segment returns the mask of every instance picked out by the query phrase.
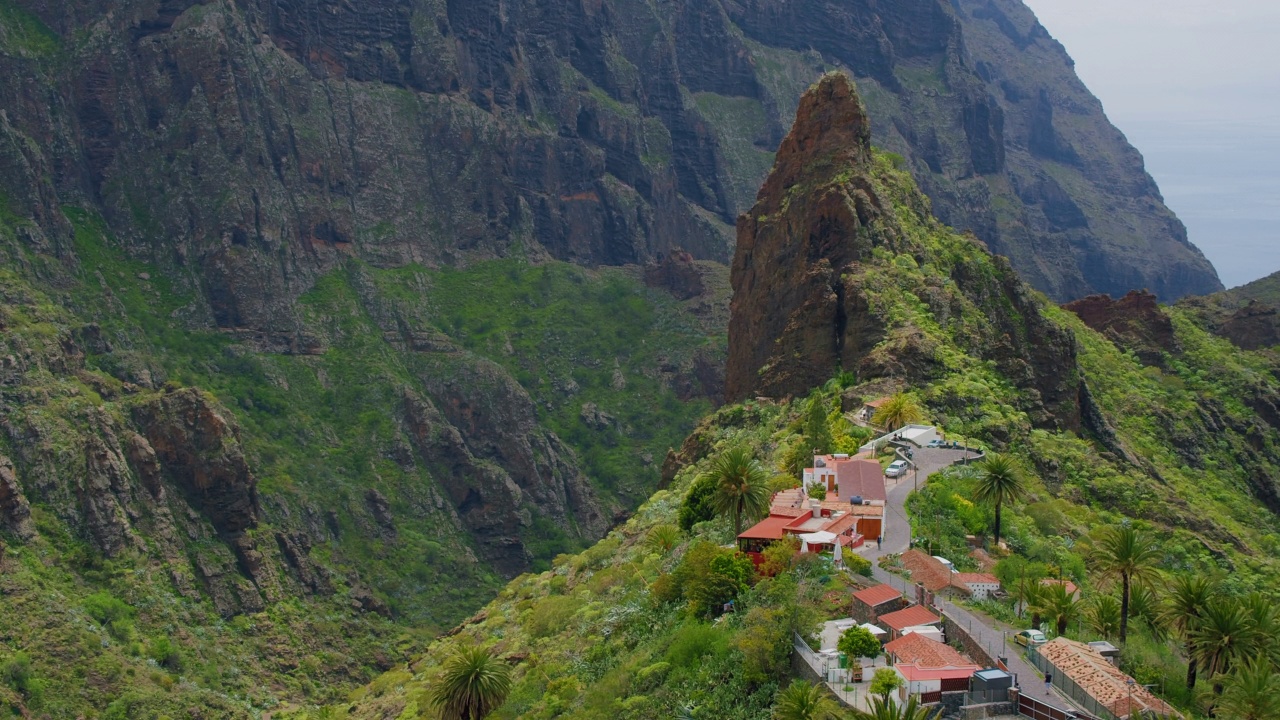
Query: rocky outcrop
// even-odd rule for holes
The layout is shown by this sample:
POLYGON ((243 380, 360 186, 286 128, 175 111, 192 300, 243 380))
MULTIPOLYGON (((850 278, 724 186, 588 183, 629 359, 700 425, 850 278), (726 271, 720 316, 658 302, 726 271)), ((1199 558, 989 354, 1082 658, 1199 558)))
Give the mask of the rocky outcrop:
POLYGON ((239 432, 231 416, 198 389, 190 388, 165 394, 134 409, 134 418, 159 461, 165 475, 182 493, 191 506, 206 516, 217 531, 228 536, 233 536, 255 526, 258 516, 257 482, 245 460, 239 441, 239 432))
POLYGON ((700 269, 695 265, 693 256, 681 250, 675 250, 668 254, 658 262, 645 266, 644 281, 647 286, 664 288, 679 300, 687 300, 703 294, 706 290, 700 269))
POLYGON ((1095 295, 1063 305, 1065 309, 1077 315, 1086 325, 1112 340, 1119 347, 1132 351, 1147 365, 1157 365, 1162 363, 1164 353, 1176 353, 1180 351, 1171 318, 1159 307, 1156 296, 1148 292, 1134 290, 1118 300, 1114 300, 1108 295, 1095 295))
POLYGON ((6 457, 0 455, 0 529, 17 536, 20 539, 29 539, 35 535, 34 526, 30 518, 29 503, 21 491, 12 462, 6 457))
POLYGON ((912 291, 942 324, 969 305, 984 313, 987 332, 963 332, 956 340, 975 355, 995 362, 1005 376, 1030 391, 1028 409, 1035 423, 1079 427, 1079 383, 1072 335, 1042 317, 1038 300, 1001 257, 966 260, 903 231, 900 213, 909 213, 943 236, 948 232, 929 216, 928 203, 912 190, 888 189, 893 181, 878 177, 870 146, 870 124, 852 84, 842 73, 825 75, 802 99, 794 127, 780 147, 775 165, 752 210, 738 219, 738 247, 732 271, 733 296, 725 396, 732 402, 758 393, 775 397, 804 394, 842 370, 855 372, 864 381, 895 376, 919 383, 941 373, 924 327, 907 325, 878 309, 882 274, 897 272, 882 257, 909 256, 911 265, 951 266, 949 285, 927 277, 912 291))
POLYGON ((1216 333, 1228 339, 1242 349, 1251 350, 1273 347, 1280 344, 1280 312, 1276 308, 1251 299, 1248 304, 1238 309, 1214 328, 1216 333))

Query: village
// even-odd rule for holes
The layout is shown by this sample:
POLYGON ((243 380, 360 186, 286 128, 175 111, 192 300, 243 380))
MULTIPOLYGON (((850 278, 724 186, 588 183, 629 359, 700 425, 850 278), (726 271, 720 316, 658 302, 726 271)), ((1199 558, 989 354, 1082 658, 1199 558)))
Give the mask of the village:
MULTIPOLYGON (((774 492, 766 516, 737 535, 737 547, 759 566, 767 549, 778 542, 798 543, 799 552, 826 556, 850 583, 847 617, 827 621, 817 638, 795 637, 795 667, 812 681, 823 683, 844 705, 870 711, 876 696, 941 708, 941 718, 1029 717, 1044 720, 1182 717, 1174 708, 1119 668, 1119 649, 1105 638, 1083 641, 1067 638, 1061 628, 1044 621, 1024 587, 1017 608, 1029 615, 1020 626, 1005 623, 971 606, 976 602, 1010 598, 994 571, 997 562, 974 540, 966 565, 978 565, 978 571, 958 572, 954 562, 917 546, 905 507, 908 496, 925 485, 931 475, 954 466, 982 465, 984 452, 944 438, 937 427, 909 423, 867 443, 855 454, 815 453, 799 487, 774 492)), ((1062 595, 1079 608, 1080 589, 1069 579, 1046 577, 1037 579, 1039 597, 1062 595)), ((887 398, 868 402, 861 419, 869 421, 887 398)))

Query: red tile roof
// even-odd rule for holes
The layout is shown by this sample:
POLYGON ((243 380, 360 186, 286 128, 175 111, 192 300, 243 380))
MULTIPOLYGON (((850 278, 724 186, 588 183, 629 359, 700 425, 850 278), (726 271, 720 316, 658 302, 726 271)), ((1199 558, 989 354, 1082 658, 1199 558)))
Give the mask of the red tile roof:
POLYGON ((953 583, 959 583, 967 586, 971 583, 980 583, 1000 585, 1000 581, 994 575, 987 573, 957 573, 952 576, 953 583))
POLYGON ((1078 592, 1079 588, 1071 580, 1061 580, 1050 578, 1044 578, 1040 581, 1043 586, 1063 585, 1066 591, 1069 595, 1073 595, 1078 592))
POLYGON ((913 605, 901 610, 878 617, 877 623, 899 631, 906 627, 936 624, 940 622, 940 618, 923 606, 913 605))
POLYGON ((886 396, 864 403, 868 407, 877 408, 881 407, 884 403, 888 402, 891 398, 886 396))
POLYGON ((925 589, 931 592, 936 592, 951 585, 951 573, 941 562, 919 550, 913 549, 904 553, 901 557, 902 564, 911 572, 911 581, 924 584, 925 589))
POLYGON ((783 530, 789 524, 795 521, 795 518, 787 517, 769 516, 737 536, 742 539, 781 539, 784 534, 783 530))
POLYGON ((1158 714, 1181 717, 1173 708, 1147 691, 1143 686, 1138 684, 1130 685, 1133 679, 1113 665, 1095 649, 1086 644, 1059 637, 1038 648, 1038 652, 1063 674, 1074 682, 1086 693, 1117 716, 1125 717, 1149 708, 1158 714))
POLYGON ((883 469, 878 461, 866 459, 847 459, 833 462, 836 471, 838 492, 845 501, 854 496, 859 496, 868 501, 883 501, 887 500, 883 469))
POLYGON ((893 655, 900 662, 912 663, 920 667, 935 668, 954 666, 966 666, 974 664, 972 660, 949 646, 914 632, 905 635, 885 645, 885 650, 893 655))
POLYGON ((824 531, 839 535, 843 534, 853 529, 859 520, 859 516, 851 513, 846 514, 829 522, 826 526, 822 528, 824 531))
POLYGON ((856 592, 852 596, 870 607, 874 607, 902 596, 901 592, 889 585, 883 584, 856 592))

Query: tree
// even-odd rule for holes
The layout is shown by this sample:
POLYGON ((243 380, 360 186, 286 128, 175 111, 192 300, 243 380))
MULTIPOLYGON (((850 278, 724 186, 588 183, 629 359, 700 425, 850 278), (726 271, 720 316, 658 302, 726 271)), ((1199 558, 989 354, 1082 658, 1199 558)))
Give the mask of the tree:
POLYGON ((431 703, 440 710, 442 720, 482 720, 503 703, 510 691, 512 683, 510 666, 482 647, 470 647, 462 649, 445 661, 442 675, 430 692, 431 703))
POLYGON ((769 475, 744 446, 726 450, 712 461, 710 467, 698 480, 708 479, 716 486, 710 502, 718 514, 732 514, 736 536, 741 533, 743 516, 756 520, 768 512, 770 497, 768 491, 769 475))
POLYGON ((1005 454, 990 452, 978 465, 977 485, 974 492, 974 499, 979 502, 993 504, 995 513, 994 526, 994 546, 999 547, 1001 524, 1001 511, 1004 504, 1015 501, 1026 493, 1026 483, 1025 476, 1020 465, 1015 458, 1005 454))
POLYGON ((1119 637, 1121 644, 1126 643, 1131 591, 1133 584, 1149 584, 1159 577, 1156 566, 1161 554, 1155 539, 1133 525, 1125 524, 1104 529, 1095 548, 1094 560, 1102 579, 1119 579, 1121 586, 1120 626, 1119 637))
POLYGON ((878 695, 887 702, 891 694, 903 685, 903 679, 897 672, 890 668, 880 668, 875 671, 869 687, 869 692, 873 694, 878 695))
POLYGON ((844 631, 838 641, 836 649, 854 658, 876 658, 881 654, 882 650, 879 640, 866 628, 859 626, 854 626, 844 631))
POLYGON ((687 533, 696 524, 714 519, 716 513, 713 501, 717 487, 715 479, 704 474, 695 479, 685 496, 678 511, 677 520, 679 527, 687 533))
POLYGON ((664 555, 672 550, 680 542, 680 529, 670 524, 662 524, 651 529, 646 538, 646 545, 653 551, 664 555))
POLYGON ((853 717, 857 720, 934 720, 942 715, 942 707, 924 707, 920 705, 917 697, 912 696, 905 705, 891 700, 879 698, 871 698, 871 711, 853 709, 853 717))
POLYGON ((695 617, 706 617, 718 613, 723 605, 737 598, 740 592, 746 588, 754 573, 754 567, 750 559, 732 550, 719 547, 712 542, 702 541, 693 545, 686 553, 672 575, 672 584, 688 603, 689 609, 695 617))
POLYGON ((1121 622, 1121 604, 1111 595, 1097 595, 1092 598, 1085 608, 1083 614, 1084 619, 1091 630, 1105 638, 1115 637, 1120 628, 1121 622))
POLYGON ((762 561, 758 568, 759 574, 763 577, 774 577, 789 569, 796 555, 800 552, 800 540, 795 536, 789 534, 774 542, 764 549, 762 553, 762 561))
POLYGON ((1070 623, 1076 620, 1080 614, 1080 604, 1062 583, 1056 583, 1044 587, 1036 603, 1040 613, 1055 624, 1057 635, 1064 635, 1070 623))
POLYGON ((1197 574, 1181 574, 1175 576, 1168 582, 1165 596, 1158 610, 1158 622, 1167 630, 1183 640, 1188 661, 1186 684, 1187 690, 1193 690, 1197 681, 1197 661, 1192 639, 1193 632, 1198 625, 1203 608, 1218 591, 1217 579, 1213 576, 1197 574))
POLYGON ((927 417, 924 410, 911 395, 904 392, 895 394, 886 400, 875 413, 872 419, 874 424, 891 431, 910 424, 924 421, 927 417))
POLYGON ((1223 693, 1215 708, 1217 716, 1234 720, 1272 720, 1280 717, 1280 676, 1264 654, 1255 654, 1248 663, 1242 665, 1223 682, 1223 693))
POLYGON ((1197 663, 1213 679, 1215 696, 1223 692, 1223 677, 1237 660, 1253 655, 1261 646, 1261 642, 1265 640, 1259 633, 1249 611, 1232 597, 1214 597, 1204 607, 1199 620, 1190 633, 1197 663))
POLYGON ((806 414, 804 432, 804 438, 810 450, 816 449, 820 452, 834 452, 834 442, 828 418, 828 409, 821 395, 815 395, 810 399, 806 414))
POLYGON ((1015 600, 1018 617, 1021 618, 1025 609, 1037 601, 1044 587, 1040 582, 1047 572, 1047 567, 1042 563, 1032 562, 1018 555, 1012 555, 999 561, 994 570, 997 577, 1015 600))
POLYGON ((822 686, 800 680, 796 680, 777 694, 773 714, 774 720, 835 720, 840 717, 838 707, 822 686))

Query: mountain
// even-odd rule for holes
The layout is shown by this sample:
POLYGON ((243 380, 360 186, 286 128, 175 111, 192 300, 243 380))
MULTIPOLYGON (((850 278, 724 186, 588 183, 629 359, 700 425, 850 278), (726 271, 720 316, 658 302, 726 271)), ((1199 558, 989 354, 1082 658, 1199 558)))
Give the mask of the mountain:
POLYGON ((1230 290, 1205 296, 1186 297, 1177 304, 1196 316, 1201 324, 1216 334, 1247 350, 1258 350, 1280 346, 1280 272, 1230 290))
MULTIPOLYGON (((1008 453, 1028 469, 1027 496, 1004 507, 1004 539, 1016 563, 1041 565, 1083 587, 1087 602, 1116 593, 1092 554, 1103 530, 1128 523, 1157 539, 1162 573, 1223 576, 1219 597, 1254 597, 1266 608, 1279 591, 1275 553, 1280 461, 1280 364, 1269 354, 1243 351, 1208 332, 1180 307, 1160 306, 1148 292, 1113 301, 1096 296, 1064 310, 1031 289, 979 242, 940 223, 896 157, 872 150, 866 113, 847 76, 829 73, 809 90, 754 208, 740 223, 733 277, 730 362, 753 362, 759 389, 781 397, 750 397, 708 416, 682 447, 670 488, 659 491, 593 549, 557 559, 550 571, 518 577, 481 611, 423 649, 416 659, 360 689, 339 707, 300 709, 288 717, 396 718, 426 711, 446 660, 460 648, 484 647, 513 664, 513 689, 493 718, 665 718, 689 707, 695 717, 753 720, 770 717, 775 694, 792 679, 792 631, 811 636, 819 620, 846 617, 853 579, 811 554, 793 560, 789 551, 766 559, 775 565, 734 584, 731 522, 726 515, 680 530, 676 524, 697 477, 725 450, 747 447, 767 468, 784 468, 795 449, 807 454, 813 405, 824 408, 836 451, 862 442, 843 413, 896 386, 915 397, 950 438, 962 437, 1008 453), (987 345, 998 339, 1046 343, 1071 398, 1039 391, 1056 386, 1036 368, 1021 368, 987 345), (773 302, 779 321, 744 339, 742 319, 773 302), (778 348, 763 365, 754 365, 756 347, 778 348), (799 390, 825 364, 828 379, 799 390), (845 323, 831 323, 847 307, 845 323), (734 611, 719 612, 729 597, 734 611)), ((990 536, 993 508, 976 501, 968 474, 943 472, 907 500, 918 540, 971 570, 989 556, 971 552, 974 537, 990 536)), ((1121 661, 1126 672, 1143 674, 1186 710, 1195 698, 1180 691, 1186 670, 1179 643, 1135 622, 1121 661)), ((1067 632, 1089 640, 1107 636, 1079 626, 1067 632)))

